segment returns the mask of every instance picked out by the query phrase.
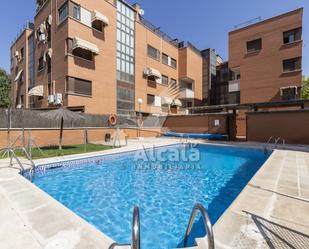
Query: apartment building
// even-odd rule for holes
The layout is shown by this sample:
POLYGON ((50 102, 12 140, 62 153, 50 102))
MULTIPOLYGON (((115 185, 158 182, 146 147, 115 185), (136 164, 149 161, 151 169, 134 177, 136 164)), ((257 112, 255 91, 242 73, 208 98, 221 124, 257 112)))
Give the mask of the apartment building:
POLYGON ((216 105, 217 103, 215 100, 218 93, 217 88, 220 87, 220 82, 217 82, 217 72, 218 68, 217 67, 221 65, 223 61, 222 57, 217 53, 215 49, 211 48, 207 49, 203 50, 202 49, 201 54, 203 58, 203 69, 202 90, 202 94, 203 104, 208 105, 216 105))
POLYGON ((302 68, 301 64, 302 58, 302 23, 303 9, 301 8, 248 26, 229 32, 229 57, 228 61, 230 73, 229 79, 228 92, 230 96, 231 103, 248 103, 269 102, 291 100, 299 98, 300 96, 302 73, 302 68))
POLYGON ((25 28, 19 35, 19 37, 13 45, 12 45, 10 53, 11 55, 11 66, 12 88, 12 100, 16 105, 16 107, 20 108, 24 105, 28 106, 29 104, 28 93, 28 89, 33 86, 34 82, 33 65, 33 46, 29 45, 33 43, 33 39, 32 32, 34 25, 31 23, 27 23, 25 28))
POLYGON ((176 39, 172 39, 158 28, 146 21, 142 16, 144 11, 137 5, 131 5, 122 0, 104 0, 100 1, 92 0, 37 0, 37 8, 33 26, 28 28, 18 38, 11 47, 11 69, 13 89, 15 107, 21 108, 44 109, 62 105, 78 111, 100 114, 128 114, 141 111, 146 114, 157 114, 178 113, 184 108, 200 104, 202 97, 202 55, 189 43, 181 43, 176 39), (21 53, 26 59, 20 60, 21 53))

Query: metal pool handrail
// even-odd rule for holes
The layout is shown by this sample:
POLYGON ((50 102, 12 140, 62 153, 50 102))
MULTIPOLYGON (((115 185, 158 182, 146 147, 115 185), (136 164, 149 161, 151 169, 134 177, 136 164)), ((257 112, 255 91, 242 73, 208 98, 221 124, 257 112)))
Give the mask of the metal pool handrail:
MULTIPOLYGON (((140 221, 139 208, 137 207, 135 207, 133 213, 132 231, 132 243, 131 248, 134 249, 140 249, 140 221)), ((117 246, 130 246, 127 244, 123 244, 113 243, 109 248, 109 249, 113 249, 117 246)))
POLYGON ((32 159, 32 158, 28 153, 27 151, 23 146, 22 150, 24 154, 31 164, 30 177, 30 179, 32 182, 35 176, 35 172, 36 166, 32 159))
POLYGON ((278 137, 275 141, 275 147, 277 147, 277 145, 278 145, 280 141, 282 141, 282 145, 285 146, 285 139, 284 139, 280 137, 278 137))
POLYGON ((132 249, 140 249, 140 221, 139 208, 137 207, 135 207, 133 212, 133 216, 132 233, 132 249))
POLYGON ((214 249, 215 247, 214 240, 214 236, 211 222, 207 212, 203 205, 198 203, 198 204, 195 205, 192 211, 188 225, 186 231, 184 239, 184 247, 187 247, 189 235, 190 235, 194 222, 197 212, 198 211, 200 212, 202 217, 204 226, 206 231, 207 231, 208 247, 208 249, 214 249))

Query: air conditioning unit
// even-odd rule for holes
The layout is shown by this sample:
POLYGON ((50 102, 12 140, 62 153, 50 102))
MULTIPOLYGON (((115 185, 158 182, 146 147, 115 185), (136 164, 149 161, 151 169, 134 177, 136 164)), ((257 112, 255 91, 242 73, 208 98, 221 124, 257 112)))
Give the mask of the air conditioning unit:
POLYGON ((46 39, 46 35, 44 33, 39 35, 39 40, 40 42, 44 42, 46 39))
POLYGON ((53 95, 49 95, 48 98, 48 104, 53 104, 55 101, 55 96, 53 95))
POLYGON ((56 105, 61 105, 63 101, 62 98, 62 94, 61 93, 57 93, 55 96, 55 101, 54 101, 56 105))

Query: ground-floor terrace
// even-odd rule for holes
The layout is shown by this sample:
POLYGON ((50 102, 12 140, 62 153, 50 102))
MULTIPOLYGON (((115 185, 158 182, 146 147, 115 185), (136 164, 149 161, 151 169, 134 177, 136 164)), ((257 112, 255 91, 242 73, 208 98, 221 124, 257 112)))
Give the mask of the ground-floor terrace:
MULTIPOLYGON (((215 248, 309 248, 309 147, 305 146, 286 145, 284 149, 276 149, 220 218, 214 226, 215 248)), ((10 167, 8 159, 0 160, 0 248, 5 249, 34 249, 38 248, 51 249, 73 249, 98 248, 107 249, 114 241, 108 237, 37 187, 18 173, 18 166, 10 167)), ((153 145, 162 146, 178 144, 180 139, 156 138, 146 138, 142 140, 128 139, 128 146, 103 152, 97 152, 85 155, 78 155, 36 160, 35 164, 48 163, 58 161, 71 160, 76 158, 129 151, 152 147, 153 145)), ((221 142, 226 146, 235 146, 263 148, 264 144, 248 142, 241 143, 229 142, 221 142)), ((197 242, 197 248, 207 248, 206 238, 199 238, 197 242)), ((206 141, 197 141, 202 144, 206 141)), ((25 167, 29 164, 25 162, 25 167)), ((189 140, 185 142, 193 142, 189 140)))

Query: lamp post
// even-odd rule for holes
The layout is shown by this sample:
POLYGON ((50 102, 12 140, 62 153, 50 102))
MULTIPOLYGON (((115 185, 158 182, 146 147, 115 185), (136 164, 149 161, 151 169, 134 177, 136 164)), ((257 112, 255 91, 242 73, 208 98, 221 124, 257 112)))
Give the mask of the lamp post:
MULTIPOLYGON (((138 98, 139 111, 138 115, 139 117, 138 118, 142 117, 141 116, 141 106, 143 102, 143 99, 142 98, 138 98)), ((138 122, 137 121, 138 129, 138 139, 140 139, 140 126, 138 122)))

